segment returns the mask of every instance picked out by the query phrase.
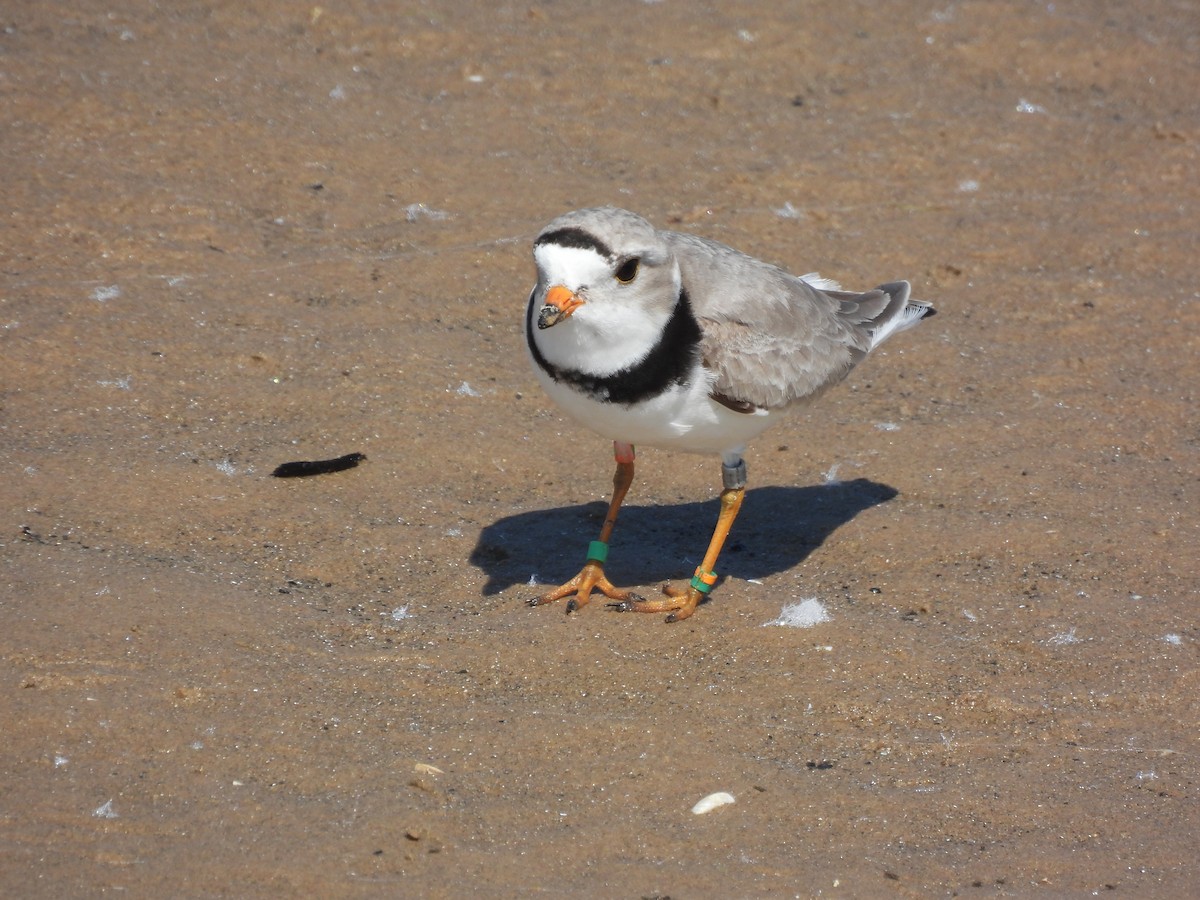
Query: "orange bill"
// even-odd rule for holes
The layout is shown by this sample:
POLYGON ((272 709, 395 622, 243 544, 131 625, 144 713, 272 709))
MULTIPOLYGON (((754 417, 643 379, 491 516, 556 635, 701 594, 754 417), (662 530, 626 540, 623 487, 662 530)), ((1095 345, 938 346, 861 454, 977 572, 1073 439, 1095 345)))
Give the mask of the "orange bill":
POLYGON ((538 321, 538 328, 543 329, 548 328, 569 317, 574 311, 586 302, 563 285, 555 285, 548 290, 545 299, 545 303, 539 312, 538 321))

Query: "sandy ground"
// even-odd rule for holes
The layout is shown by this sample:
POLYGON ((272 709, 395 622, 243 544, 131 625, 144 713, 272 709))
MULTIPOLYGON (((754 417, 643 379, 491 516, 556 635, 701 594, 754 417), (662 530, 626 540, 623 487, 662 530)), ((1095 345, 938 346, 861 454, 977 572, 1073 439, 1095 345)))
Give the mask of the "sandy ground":
MULTIPOLYGON (((84 3, 13 3, 1 14, 0 447, 0 716, 0 892, 7 896, 603 896, 607 897, 1186 896, 1200 879, 1200 635, 1197 222, 1200 205, 1200 5, 1191 0, 1015 2, 612 3, 84 3), (836 391, 750 448, 750 490, 712 598, 691 620, 524 606, 535 587, 573 575, 598 527, 611 478, 611 447, 567 423, 535 386, 519 326, 532 276, 530 237, 557 213, 610 202, 854 287, 905 277, 941 314, 891 343, 836 391), (277 463, 365 452, 358 469, 311 479, 272 479, 277 463), (808 597, 824 605, 830 620, 808 627, 763 627, 808 597), (694 816, 697 799, 723 789, 737 803, 694 816)), ((608 568, 615 582, 645 586, 691 574, 715 518, 719 461, 644 450, 608 568)))

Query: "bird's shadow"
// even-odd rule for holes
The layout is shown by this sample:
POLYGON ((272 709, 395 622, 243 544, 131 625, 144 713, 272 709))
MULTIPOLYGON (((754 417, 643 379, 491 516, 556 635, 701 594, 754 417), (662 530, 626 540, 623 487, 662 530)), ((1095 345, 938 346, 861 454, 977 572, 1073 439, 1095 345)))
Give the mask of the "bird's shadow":
MULTIPOLYGON (((824 485, 801 487, 767 486, 749 489, 717 568, 722 575, 755 580, 786 570, 804 561, 831 533, 863 511, 891 500, 899 493, 891 487, 864 478, 824 485)), ((569 579, 583 563, 588 543, 596 537, 608 506, 598 502, 569 507, 523 512, 500 519, 482 530, 469 561, 488 575, 482 593, 490 596, 516 584, 553 584, 569 579)), ((717 518, 720 502, 715 500, 662 506, 623 506, 612 538, 606 572, 615 584, 648 585, 689 576, 703 556, 717 518)))

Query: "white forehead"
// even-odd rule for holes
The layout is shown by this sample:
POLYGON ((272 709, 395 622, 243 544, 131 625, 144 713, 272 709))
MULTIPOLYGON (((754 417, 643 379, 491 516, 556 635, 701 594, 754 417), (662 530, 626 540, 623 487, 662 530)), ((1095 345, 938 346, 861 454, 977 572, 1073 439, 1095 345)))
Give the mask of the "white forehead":
POLYGON ((593 284, 611 276, 612 265, 606 258, 592 248, 567 247, 551 243, 537 245, 534 250, 534 258, 539 271, 549 284, 561 284, 574 290, 582 286, 593 284))

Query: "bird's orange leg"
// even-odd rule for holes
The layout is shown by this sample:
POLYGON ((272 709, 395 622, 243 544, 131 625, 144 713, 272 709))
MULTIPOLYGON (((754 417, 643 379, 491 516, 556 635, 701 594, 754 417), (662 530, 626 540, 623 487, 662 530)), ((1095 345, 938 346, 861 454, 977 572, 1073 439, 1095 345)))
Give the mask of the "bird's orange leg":
POLYGON ((561 586, 528 601, 530 607, 551 603, 574 594, 565 606, 568 613, 575 611, 588 603, 592 590, 597 590, 609 599, 625 603, 637 601, 641 598, 629 591, 615 587, 604 575, 603 566, 607 556, 607 547, 622 503, 632 483, 634 475, 634 449, 632 445, 614 442, 614 454, 617 464, 613 482, 614 488, 608 512, 601 530, 599 539, 589 546, 588 559, 580 572, 561 586))
POLYGON ((667 623, 681 621, 691 616, 699 603, 703 600, 717 580, 715 569, 716 562, 740 509, 745 492, 746 470, 745 463, 740 460, 735 466, 724 465, 723 472, 725 487, 720 496, 721 507, 716 525, 705 556, 687 588, 676 588, 664 583, 662 588, 664 596, 654 599, 631 598, 610 605, 616 610, 655 613, 668 612, 667 623))

